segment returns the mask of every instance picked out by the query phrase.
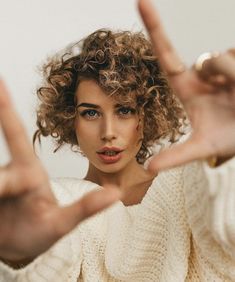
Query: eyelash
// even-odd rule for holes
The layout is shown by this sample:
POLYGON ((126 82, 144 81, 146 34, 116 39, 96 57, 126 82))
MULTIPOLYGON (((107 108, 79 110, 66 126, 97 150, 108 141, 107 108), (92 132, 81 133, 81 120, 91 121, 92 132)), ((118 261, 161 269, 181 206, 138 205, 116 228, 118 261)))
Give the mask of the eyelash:
MULTIPOLYGON (((128 107, 120 107, 122 108, 118 108, 117 111, 118 115, 122 117, 123 118, 129 117, 130 116, 136 114, 136 110, 134 108, 128 107)), ((101 115, 99 112, 93 109, 88 109, 83 111, 79 114, 83 117, 87 117, 86 118, 91 120, 96 118, 101 115), (94 113, 93 115, 89 115, 92 113, 94 113)))
POLYGON ((96 118, 96 116, 94 116, 98 114, 99 116, 99 114, 98 111, 97 111, 93 109, 88 109, 83 111, 79 114, 83 117, 86 117, 88 119, 92 119, 96 118), (89 115, 91 114, 89 113, 94 112, 95 115, 89 115))
POLYGON ((123 116, 129 115, 127 116, 132 115, 136 114, 136 110, 134 108, 128 107, 122 107, 118 109, 119 114, 123 116), (124 114, 123 114, 124 111, 125 111, 129 112, 124 114), (119 112, 123 111, 122 113, 119 112))

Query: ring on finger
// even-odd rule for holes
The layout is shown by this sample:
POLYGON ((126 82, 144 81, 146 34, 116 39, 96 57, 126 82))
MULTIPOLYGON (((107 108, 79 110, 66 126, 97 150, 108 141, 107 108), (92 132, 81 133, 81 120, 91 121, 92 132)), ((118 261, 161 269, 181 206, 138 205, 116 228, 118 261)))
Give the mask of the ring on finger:
POLYGON ((218 52, 204 52, 206 53, 202 53, 197 59, 193 66, 194 69, 198 74, 200 76, 204 75, 204 71, 203 69, 205 65, 205 62, 214 58, 216 58, 221 54, 218 52))

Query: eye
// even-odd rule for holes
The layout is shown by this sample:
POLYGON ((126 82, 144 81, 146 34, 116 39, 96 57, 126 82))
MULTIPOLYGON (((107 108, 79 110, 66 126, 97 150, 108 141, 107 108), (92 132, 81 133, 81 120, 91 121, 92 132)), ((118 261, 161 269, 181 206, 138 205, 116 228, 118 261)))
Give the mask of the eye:
POLYGON ((95 118, 99 117, 99 112, 93 109, 87 109, 89 110, 85 110, 80 113, 81 116, 86 118, 87 119, 91 120, 93 119, 97 119, 95 118))
POLYGON ((118 109, 118 113, 120 116, 127 117, 131 115, 133 115, 137 112, 136 111, 134 108, 128 107, 122 107, 118 109))

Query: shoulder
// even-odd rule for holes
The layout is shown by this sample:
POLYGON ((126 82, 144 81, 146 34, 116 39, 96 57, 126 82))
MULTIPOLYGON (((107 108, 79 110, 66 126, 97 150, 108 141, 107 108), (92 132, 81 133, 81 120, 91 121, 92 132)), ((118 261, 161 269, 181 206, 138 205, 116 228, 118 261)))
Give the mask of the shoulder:
POLYGON ((95 189, 100 189, 102 188, 95 183, 82 179, 74 178, 54 178, 50 180, 52 190, 56 198, 60 204, 64 205, 69 204, 77 200, 87 193, 95 189))

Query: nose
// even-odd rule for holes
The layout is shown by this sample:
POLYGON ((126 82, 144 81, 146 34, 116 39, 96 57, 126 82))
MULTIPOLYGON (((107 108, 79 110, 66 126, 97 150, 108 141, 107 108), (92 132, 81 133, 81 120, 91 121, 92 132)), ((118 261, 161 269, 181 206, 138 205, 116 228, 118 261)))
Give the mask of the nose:
POLYGON ((117 138, 117 135, 115 123, 114 119, 110 117, 106 117, 101 125, 102 129, 101 130, 101 140, 104 141, 111 141, 117 138))

